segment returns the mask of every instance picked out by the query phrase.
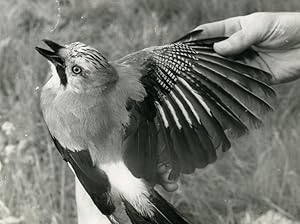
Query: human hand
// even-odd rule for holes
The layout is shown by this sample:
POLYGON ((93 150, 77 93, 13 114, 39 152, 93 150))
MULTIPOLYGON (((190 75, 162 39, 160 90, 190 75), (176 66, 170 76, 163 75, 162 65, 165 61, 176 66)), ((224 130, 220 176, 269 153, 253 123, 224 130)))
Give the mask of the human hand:
POLYGON ((229 38, 214 44, 214 50, 219 54, 226 56, 232 56, 240 54, 251 47, 256 52, 256 56, 242 61, 243 62, 271 73, 273 76, 272 84, 281 83, 294 80, 300 77, 300 13, 263 13, 259 12, 244 16, 235 17, 216 22, 200 25, 192 31, 195 35, 190 36, 191 40, 200 40, 218 37, 227 37, 229 38))
POLYGON ((173 192, 177 190, 178 188, 177 179, 173 180, 169 180, 169 175, 171 171, 171 168, 169 164, 167 163, 160 163, 157 170, 160 180, 160 184, 165 190, 169 192, 173 192))
MULTIPOLYGON (((179 41, 184 41, 201 40, 219 37, 227 37, 229 38, 214 44, 214 50, 219 54, 226 56, 231 56, 238 55, 251 48, 257 53, 257 57, 243 58, 243 62, 271 73, 273 76, 272 84, 285 82, 300 78, 300 13, 254 13, 249 15, 230 18, 225 20, 210 23, 201 25, 195 28, 190 34, 185 36, 187 39, 182 39, 179 41)), ((160 180, 160 184, 165 190, 170 192, 175 191, 178 187, 177 180, 169 180, 170 167, 161 164, 157 167, 160 180)))

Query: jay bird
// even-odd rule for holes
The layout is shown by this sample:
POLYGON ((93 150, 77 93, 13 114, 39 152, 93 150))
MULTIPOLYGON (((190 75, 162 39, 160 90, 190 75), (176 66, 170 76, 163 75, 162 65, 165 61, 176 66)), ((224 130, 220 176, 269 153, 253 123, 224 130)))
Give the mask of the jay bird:
MULTIPOLYGON (((175 179, 181 174, 192 174, 196 168, 203 168, 217 159, 217 150, 226 151, 231 147, 230 138, 245 135, 251 127, 257 128, 263 125, 260 116, 273 109, 268 102, 276 94, 269 85, 272 76, 264 71, 246 65, 231 58, 226 58, 215 53, 212 44, 224 38, 190 41, 185 37, 169 45, 150 47, 130 54, 116 61, 109 61, 96 49, 83 43, 77 42, 66 45, 61 45, 49 40, 44 40, 51 50, 36 47, 36 50, 50 61, 51 69, 51 76, 41 91, 41 105, 43 116, 55 145, 64 160, 70 165, 78 180, 95 206, 112 224, 125 223, 140 224, 185 224, 190 222, 185 218, 152 187, 158 182, 157 165, 162 160, 167 160, 171 168, 168 179, 175 179)), ((251 56, 251 49, 247 56, 241 55, 243 57, 251 56)))

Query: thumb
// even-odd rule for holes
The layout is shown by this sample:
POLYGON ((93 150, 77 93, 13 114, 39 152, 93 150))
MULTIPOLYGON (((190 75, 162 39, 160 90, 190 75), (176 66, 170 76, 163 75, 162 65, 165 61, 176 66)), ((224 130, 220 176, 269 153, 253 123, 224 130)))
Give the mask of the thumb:
POLYGON ((218 42, 214 44, 214 50, 219 54, 227 56, 234 55, 241 53, 253 45, 256 41, 254 36, 247 34, 243 29, 239 31, 230 36, 228 39, 218 42))

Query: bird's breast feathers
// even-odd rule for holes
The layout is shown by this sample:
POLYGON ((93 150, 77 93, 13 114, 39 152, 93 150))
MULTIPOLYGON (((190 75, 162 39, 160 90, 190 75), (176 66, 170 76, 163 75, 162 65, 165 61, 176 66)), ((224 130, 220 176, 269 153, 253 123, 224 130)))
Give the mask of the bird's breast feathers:
MULTIPOLYGON (((78 94, 74 92, 65 90, 59 92, 53 89, 53 85, 55 85, 55 75, 50 79, 42 92, 41 99, 41 104, 44 118, 51 133, 64 146, 72 150, 76 150, 81 148, 88 148, 95 151, 108 151, 112 154, 112 151, 122 151, 122 141, 123 129, 129 124, 129 113, 126 109, 126 105, 129 98, 137 100, 142 100, 145 94, 144 90, 137 78, 126 77, 126 69, 125 74, 123 73, 115 87, 114 90, 104 96, 100 94, 78 94), (134 90, 132 90, 132 86, 135 86, 134 90), (136 88, 140 88, 139 92, 136 88)), ((96 157, 106 156, 103 154, 96 157)))

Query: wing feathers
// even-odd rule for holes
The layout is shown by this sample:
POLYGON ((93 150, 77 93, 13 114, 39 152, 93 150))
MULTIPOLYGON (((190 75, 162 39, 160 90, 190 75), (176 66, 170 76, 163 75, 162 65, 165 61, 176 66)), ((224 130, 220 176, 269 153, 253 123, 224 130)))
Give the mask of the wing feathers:
MULTIPOLYGON (((216 160, 216 149, 221 148, 224 152, 230 148, 230 143, 228 136, 240 136, 248 132, 248 127, 260 127, 262 122, 259 116, 273 109, 266 100, 275 96, 275 92, 267 84, 272 79, 271 75, 265 72, 220 56, 215 53, 212 46, 214 42, 221 38, 194 42, 178 43, 160 47, 142 50, 140 56, 148 55, 146 59, 139 60, 143 76, 141 80, 156 109, 154 122, 155 126, 152 130, 157 132, 156 146, 167 154, 173 168, 171 176, 176 177, 180 172, 187 173, 193 172, 195 168, 203 167, 216 160)), ((127 63, 138 61, 128 58, 127 63)), ((145 144, 153 145, 149 138, 145 144)), ((148 150, 150 146, 144 146, 144 150, 148 150)))
POLYGON ((243 74, 246 74, 254 78, 263 82, 264 83, 269 84, 272 77, 270 74, 259 69, 234 61, 228 58, 225 58, 220 56, 215 53, 201 52, 197 52, 198 55, 201 56, 200 55, 204 56, 209 60, 222 64, 225 66, 232 68, 237 71, 243 74))
POLYGON ((242 85, 246 88, 251 91, 254 91, 261 90, 266 96, 273 97, 276 95, 273 89, 261 81, 254 78, 244 73, 242 73, 232 68, 213 60, 210 59, 212 58, 206 58, 208 57, 204 54, 198 54, 197 57, 200 63, 206 67, 210 68, 220 74, 226 75, 226 79, 227 78, 242 85))
MULTIPOLYGON (((229 128, 232 135, 233 136, 239 136, 244 134, 248 132, 248 129, 240 119, 235 112, 222 101, 214 91, 207 87, 208 86, 202 85, 200 86, 197 82, 193 81, 189 81, 189 85, 193 88, 191 92, 195 95, 196 89, 198 90, 197 99, 200 103, 201 106, 204 99, 205 103, 205 110, 208 111, 207 107, 208 109, 209 107, 209 112, 211 112, 217 119, 220 123, 224 130, 229 128), (203 98, 199 98, 199 94, 200 94, 203 98)), ((182 79, 183 83, 184 79, 182 79)))
POLYGON ((152 170, 156 170, 157 166, 157 148, 156 144, 157 140, 157 129, 153 121, 156 114, 156 109, 154 105, 151 96, 145 97, 143 102, 138 103, 133 100, 128 101, 127 105, 127 109, 130 113, 130 125, 126 127, 124 137, 124 145, 126 152, 124 155, 124 160, 129 169, 138 177, 142 177, 147 176, 149 181, 156 181, 156 172, 152 172, 152 170))
POLYGON ((262 110, 263 113, 272 110, 272 107, 265 101, 247 89, 242 85, 235 81, 230 79, 221 73, 218 72, 209 67, 207 67, 202 64, 198 64, 198 65, 195 69, 195 74, 204 81, 208 81, 209 79, 209 82, 214 83, 219 86, 225 91, 229 94, 236 97, 250 108, 258 110, 262 110))
MULTIPOLYGON (((247 123, 250 127, 260 127, 262 123, 260 119, 252 112, 250 106, 246 108, 247 103, 251 102, 252 104, 256 104, 256 106, 265 106, 264 104, 260 104, 260 101, 253 101, 253 102, 250 100, 256 100, 252 98, 251 99, 251 95, 247 95, 243 91, 235 90, 238 92, 234 92, 234 89, 230 89, 224 88, 224 86, 204 77, 200 74, 198 72, 194 72, 195 82, 199 84, 198 85, 203 87, 205 86, 206 88, 211 90, 220 100, 222 102, 227 105, 230 110, 236 114, 242 121, 247 123), (241 100, 243 99, 244 101, 241 100)), ((264 112, 268 111, 266 109, 262 111, 264 112)), ((206 72, 208 71, 203 71, 206 72)))
POLYGON ((191 127, 192 124, 187 121, 184 116, 184 113, 188 113, 187 112, 183 105, 180 108, 177 104, 176 106, 176 101, 173 99, 176 97, 174 93, 170 97, 172 100, 174 106, 182 124, 182 130, 181 130, 183 135, 181 140, 185 140, 187 144, 186 143, 186 148, 181 148, 182 153, 186 153, 189 152, 190 159, 189 160, 190 163, 193 163, 193 166, 197 168, 203 167, 207 165, 207 160, 209 160, 210 156, 208 155, 210 150, 214 151, 212 144, 209 140, 208 134, 207 133, 203 128, 203 127, 199 125, 191 127), (208 139, 207 144, 203 146, 203 142, 207 139, 208 139))
POLYGON ((216 149, 221 145, 224 151, 229 148, 230 144, 228 139, 224 133, 221 126, 212 113, 211 110, 203 98, 193 90, 191 86, 184 79, 180 78, 178 80, 178 85, 176 88, 179 93, 183 96, 183 98, 189 106, 197 121, 199 125, 203 125, 206 129, 216 149))
POLYGON ((181 171, 185 173, 189 173, 193 172, 194 168, 193 160, 192 162, 191 159, 191 151, 189 150, 188 143, 184 135, 184 134, 181 123, 179 123, 179 119, 177 114, 176 113, 174 108, 169 99, 163 99, 161 105, 165 108, 166 116, 168 120, 170 123, 170 135, 172 140, 174 152, 177 158, 181 168, 181 171))
MULTIPOLYGON (((195 140, 190 146, 196 155, 198 154, 198 156, 196 160, 197 168, 203 167, 207 165, 207 160, 204 160, 204 158, 207 158, 209 163, 213 162, 216 158, 216 145, 214 145, 213 141, 212 136, 209 135, 208 128, 205 127, 201 121, 193 105, 192 104, 184 94, 180 87, 176 86, 173 91, 175 96, 177 96, 177 99, 181 101, 184 109, 189 115, 191 124, 189 124, 191 128, 188 128, 193 131, 193 134, 195 138, 195 140), (199 157, 199 153, 205 153, 207 157, 199 158, 199 157)), ((209 118, 212 119, 212 117, 209 118)))
POLYGON ((55 145, 62 156, 63 156, 64 160, 68 162, 71 166, 80 182, 91 198, 99 210, 105 215, 111 215, 115 210, 115 206, 112 201, 110 194, 111 187, 107 176, 104 171, 95 166, 94 165, 92 159, 88 150, 87 149, 78 151, 73 151, 63 147, 55 137, 52 137, 55 145))
POLYGON ((181 169, 178 156, 175 151, 173 146, 173 142, 170 134, 169 123, 167 120, 167 117, 165 112, 161 105, 160 105, 156 100, 155 105, 158 109, 159 112, 157 116, 158 130, 158 147, 161 151, 162 152, 166 152, 166 153, 169 157, 169 161, 172 167, 172 171, 169 177, 170 178, 171 176, 171 179, 176 179, 178 176, 181 169))

